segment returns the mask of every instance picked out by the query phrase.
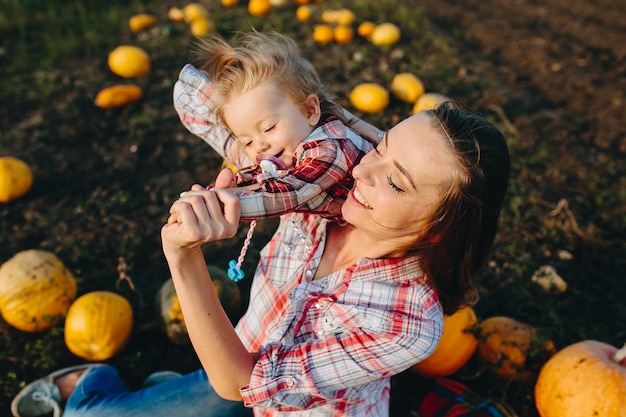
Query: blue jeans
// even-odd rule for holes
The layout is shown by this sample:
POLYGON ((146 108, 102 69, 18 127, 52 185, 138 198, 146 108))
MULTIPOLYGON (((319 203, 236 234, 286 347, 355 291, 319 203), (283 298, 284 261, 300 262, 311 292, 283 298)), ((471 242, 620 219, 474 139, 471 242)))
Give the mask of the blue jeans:
POLYGON ((65 405, 64 417, 84 416, 95 417, 135 417, 139 416, 160 417, 192 417, 204 416, 209 417, 252 417, 252 410, 244 407, 242 402, 227 401, 218 396, 212 388, 203 370, 201 370, 135 391, 127 391, 115 367, 105 366, 91 368, 82 375, 74 391, 65 405))

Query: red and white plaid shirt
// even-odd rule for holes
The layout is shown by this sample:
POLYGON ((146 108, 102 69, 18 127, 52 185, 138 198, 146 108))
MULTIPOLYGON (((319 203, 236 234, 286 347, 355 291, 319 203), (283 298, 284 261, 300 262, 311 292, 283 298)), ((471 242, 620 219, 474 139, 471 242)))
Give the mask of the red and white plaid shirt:
MULTIPOLYGON (((296 149, 293 168, 285 171, 266 172, 255 177, 261 186, 260 190, 243 192, 239 196, 241 204, 241 216, 245 221, 277 216, 294 211, 320 214, 330 218, 339 218, 341 211, 341 206, 353 184, 352 169, 366 153, 372 149, 372 145, 337 119, 333 118, 315 129, 296 149)), ((174 87, 174 106, 183 124, 189 131, 202 138, 223 157, 239 168, 250 167, 251 163, 227 128, 217 121, 212 110, 213 103, 212 96, 214 90, 212 82, 207 73, 187 64, 181 71, 174 87)))
POLYGON ((328 219, 303 213, 283 215, 276 234, 263 250, 253 281, 248 310, 235 329, 248 350, 261 353, 249 384, 240 389, 247 406, 254 407, 255 416, 388 416, 390 377, 429 356, 436 347, 443 329, 443 313, 435 290, 426 281, 416 257, 388 259, 360 259, 356 264, 321 279, 312 280, 324 249, 328 219))

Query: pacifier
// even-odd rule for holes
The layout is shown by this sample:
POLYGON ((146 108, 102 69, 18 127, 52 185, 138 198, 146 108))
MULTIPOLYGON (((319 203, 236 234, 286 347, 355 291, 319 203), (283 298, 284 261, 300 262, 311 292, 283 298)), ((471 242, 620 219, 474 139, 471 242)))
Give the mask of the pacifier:
POLYGON ((256 158, 257 163, 260 167, 263 172, 273 172, 279 170, 286 170, 287 168, 286 164, 281 160, 273 155, 265 154, 259 154, 256 158))

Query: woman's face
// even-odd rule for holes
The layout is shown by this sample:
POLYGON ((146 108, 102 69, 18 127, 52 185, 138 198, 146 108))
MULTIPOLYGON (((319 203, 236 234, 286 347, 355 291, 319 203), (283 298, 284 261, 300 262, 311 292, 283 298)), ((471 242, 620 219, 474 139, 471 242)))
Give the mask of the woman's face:
POLYGON ((446 143, 447 139, 433 126, 432 116, 425 113, 418 113, 395 126, 388 132, 376 149, 368 153, 353 170, 355 183, 342 209, 345 220, 356 227, 367 231, 382 241, 398 243, 395 247, 402 248, 414 243, 423 231, 424 221, 436 206, 453 178, 455 163, 451 148, 446 143))

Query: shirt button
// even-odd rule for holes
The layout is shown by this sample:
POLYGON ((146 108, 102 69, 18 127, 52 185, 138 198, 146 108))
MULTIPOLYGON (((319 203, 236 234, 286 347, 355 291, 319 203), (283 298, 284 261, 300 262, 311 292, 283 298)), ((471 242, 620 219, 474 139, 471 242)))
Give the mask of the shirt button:
POLYGON ((320 330, 317 331, 317 335, 321 336, 324 335, 324 331, 320 329, 320 330))
POLYGON ((311 278, 313 276, 313 272, 311 270, 307 270, 305 273, 305 275, 307 278, 311 278))
POLYGON ((286 379, 286 384, 289 388, 290 387, 294 385, 294 381, 292 379, 288 379, 287 381, 286 379))

